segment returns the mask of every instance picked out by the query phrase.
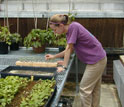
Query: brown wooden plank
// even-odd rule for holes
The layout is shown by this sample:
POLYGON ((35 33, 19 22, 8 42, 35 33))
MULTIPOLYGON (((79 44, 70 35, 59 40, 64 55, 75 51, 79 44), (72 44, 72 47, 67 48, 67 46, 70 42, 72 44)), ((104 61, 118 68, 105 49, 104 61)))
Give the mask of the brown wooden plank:
MULTIPOLYGON (((80 23, 85 27, 94 35, 95 35, 98 40, 102 43, 103 47, 123 47, 123 43, 124 27, 124 18, 76 18, 76 21, 80 23)), ((23 38, 33 29, 35 28, 34 25, 34 18, 20 18, 19 21, 19 32, 23 38)), ((17 19, 15 18, 9 18, 10 31, 13 33, 17 31, 17 19)), ((46 29, 46 27, 47 19, 43 18, 38 18, 38 28, 42 29, 46 29)), ((4 19, 2 18, 0 18, 0 25, 3 26, 4 24, 4 19)))

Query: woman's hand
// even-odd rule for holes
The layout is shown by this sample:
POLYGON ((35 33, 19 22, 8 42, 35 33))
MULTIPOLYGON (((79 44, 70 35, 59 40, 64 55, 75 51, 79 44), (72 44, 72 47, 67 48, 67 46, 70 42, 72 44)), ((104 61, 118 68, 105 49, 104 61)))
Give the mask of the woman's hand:
POLYGON ((57 67, 57 72, 61 72, 65 70, 63 67, 57 67))
MULTIPOLYGON (((65 70, 62 66, 58 67, 57 68, 57 72, 61 72, 65 70)), ((62 60, 58 61, 57 62, 58 65, 63 65, 64 63, 64 61, 62 60)))
POLYGON ((45 56, 45 60, 47 60, 54 59, 54 55, 48 54, 46 55, 45 56))
POLYGON ((64 61, 62 60, 58 61, 57 62, 58 65, 63 65, 64 63, 64 61))

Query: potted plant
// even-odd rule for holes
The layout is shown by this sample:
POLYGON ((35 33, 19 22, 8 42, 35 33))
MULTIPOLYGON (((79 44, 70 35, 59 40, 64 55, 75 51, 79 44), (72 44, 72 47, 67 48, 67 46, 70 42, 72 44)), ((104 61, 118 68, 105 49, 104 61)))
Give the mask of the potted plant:
POLYGON ((32 29, 32 30, 24 39, 24 46, 28 47, 26 48, 33 47, 33 51, 37 53, 39 53, 44 52, 45 48, 46 39, 45 38, 46 34, 46 30, 36 29, 32 29))
POLYGON ((10 36, 11 43, 10 48, 10 50, 19 50, 19 42, 23 41, 22 40, 21 36, 19 35, 21 34, 16 33, 12 33, 10 36))
POLYGON ((46 40, 46 44, 47 42, 46 46, 51 47, 58 47, 60 52, 64 50, 65 50, 66 44, 66 39, 65 34, 58 35, 58 34, 55 35, 53 31, 54 30, 48 29, 46 32, 46 37, 45 35, 46 40))
POLYGON ((56 35, 56 45, 58 46, 59 50, 60 53, 62 51, 65 50, 66 44, 67 46, 65 34, 60 34, 62 35, 56 35))
POLYGON ((46 35, 45 36, 46 42, 46 46, 49 47, 55 47, 56 45, 56 37, 52 29, 48 28, 50 29, 46 30, 46 35))
POLYGON ((1 27, 0 25, 0 54, 8 54, 8 45, 11 45, 10 37, 10 33, 8 29, 8 27, 4 26, 6 27, 1 27))
POLYGON ((64 50, 66 46, 66 39, 65 34, 58 35, 58 34, 55 35, 53 31, 54 30, 48 29, 46 32, 46 37, 45 35, 46 40, 46 44, 47 42, 46 46, 51 47, 58 47, 60 52, 64 50))

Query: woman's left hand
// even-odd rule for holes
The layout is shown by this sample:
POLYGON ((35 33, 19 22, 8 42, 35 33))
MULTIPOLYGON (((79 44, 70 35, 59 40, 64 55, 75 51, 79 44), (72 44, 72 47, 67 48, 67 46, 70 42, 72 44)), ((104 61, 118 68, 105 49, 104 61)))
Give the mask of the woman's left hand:
POLYGON ((57 72, 61 72, 66 70, 62 67, 57 67, 57 72))

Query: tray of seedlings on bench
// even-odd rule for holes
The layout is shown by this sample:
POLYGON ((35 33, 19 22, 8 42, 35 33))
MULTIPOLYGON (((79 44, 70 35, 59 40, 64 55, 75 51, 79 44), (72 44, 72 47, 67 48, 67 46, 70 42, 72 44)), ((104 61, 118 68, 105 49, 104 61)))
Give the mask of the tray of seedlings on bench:
POLYGON ((36 78, 36 80, 31 78, 19 76, 7 76, 0 78, 0 107, 50 107, 51 103, 53 100, 57 90, 56 81, 53 77, 52 79, 46 77, 42 79, 42 77, 39 79, 36 78))
POLYGON ((4 69, 0 72, 1 76, 1 77, 12 76, 12 75, 15 76, 26 77, 31 78, 32 75, 35 81, 36 80, 37 80, 41 78, 44 79, 51 79, 56 77, 56 67, 35 67, 21 66, 10 66, 4 69))

